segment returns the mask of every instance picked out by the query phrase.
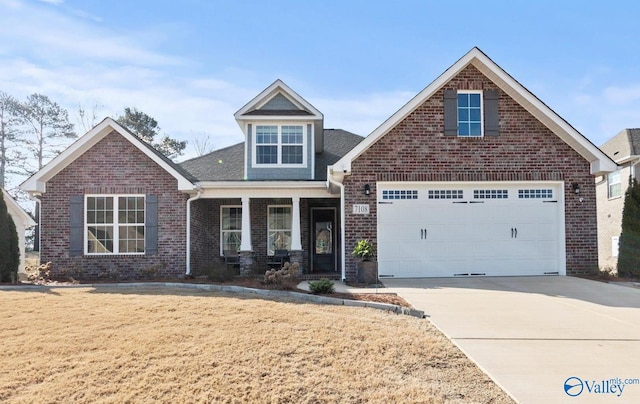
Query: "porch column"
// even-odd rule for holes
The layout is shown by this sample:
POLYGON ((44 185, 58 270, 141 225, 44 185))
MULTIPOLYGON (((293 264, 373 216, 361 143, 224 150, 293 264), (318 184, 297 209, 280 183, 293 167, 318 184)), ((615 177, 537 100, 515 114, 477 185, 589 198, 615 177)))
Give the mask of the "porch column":
POLYGON ((291 233, 292 231, 291 248, 292 251, 301 251, 302 249, 301 239, 300 212, 300 197, 292 197, 292 226, 291 233))
POLYGON ((300 197, 292 197, 292 209, 291 248, 289 259, 291 264, 298 263, 299 267, 299 274, 304 273, 303 266, 303 255, 301 239, 300 212, 300 197))
POLYGON ((240 251, 252 251, 251 236, 251 230, 250 207, 250 197, 242 197, 242 221, 241 242, 240 251))

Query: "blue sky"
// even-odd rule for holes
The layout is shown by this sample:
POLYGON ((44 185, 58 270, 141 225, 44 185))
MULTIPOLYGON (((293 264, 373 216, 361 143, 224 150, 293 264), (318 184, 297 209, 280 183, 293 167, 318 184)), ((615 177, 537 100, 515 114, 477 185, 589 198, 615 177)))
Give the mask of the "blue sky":
MULTIPOLYGON (((191 142, 208 137, 217 149, 244 140, 232 114, 279 77, 325 114, 325 128, 342 128, 365 136, 475 45, 598 146, 624 128, 640 126, 640 37, 637 25, 640 18, 640 2, 550 1, 348 1, 299 1, 184 0, 180 1, 64 0, 0 0, 0 90, 22 99, 34 92, 45 94, 68 109, 75 124, 79 103, 88 109, 97 104, 98 121, 107 115, 116 117, 127 106, 136 107, 156 118, 165 133, 191 142)), ((185 157, 195 156, 190 146, 185 157)))

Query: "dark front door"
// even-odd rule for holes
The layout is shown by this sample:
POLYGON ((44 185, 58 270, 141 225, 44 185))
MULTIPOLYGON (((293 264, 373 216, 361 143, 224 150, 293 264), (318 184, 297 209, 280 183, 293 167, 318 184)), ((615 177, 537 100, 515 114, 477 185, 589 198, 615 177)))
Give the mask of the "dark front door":
POLYGON ((312 208, 312 244, 311 248, 312 252, 312 272, 322 272, 337 271, 336 258, 336 228, 335 224, 336 212, 335 208, 312 208))

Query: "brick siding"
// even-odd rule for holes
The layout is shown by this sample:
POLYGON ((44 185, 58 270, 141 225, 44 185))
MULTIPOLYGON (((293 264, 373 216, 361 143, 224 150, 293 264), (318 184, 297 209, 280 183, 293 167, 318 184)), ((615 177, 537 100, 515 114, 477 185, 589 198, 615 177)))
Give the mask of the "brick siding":
MULTIPOLYGON (((565 181, 566 261, 568 275, 597 268, 597 234, 595 186, 589 163, 504 92, 500 91, 499 110, 500 134, 494 137, 464 138, 443 135, 444 129, 443 93, 445 89, 478 90, 497 89, 496 85, 472 66, 468 66, 352 163, 352 175, 345 177, 345 216, 346 238, 344 246, 349 253, 358 240, 364 238, 372 240, 377 247, 377 224, 376 181, 565 181), (350 207, 354 204, 370 204, 370 215, 353 215, 350 207), (571 188, 572 182, 580 184, 581 203, 571 188), (371 184, 371 196, 364 196, 364 184, 371 184)), ((355 259, 346 253, 346 270, 348 279, 355 278, 355 259)))
POLYGON ((140 279, 155 271, 157 277, 179 277, 184 275, 186 267, 186 204, 187 196, 177 190, 177 180, 115 131, 104 138, 46 183, 46 192, 42 195, 41 220, 41 262, 51 261, 53 265, 52 276, 57 277, 71 276, 82 279, 140 279), (114 255, 69 257, 69 214, 71 196, 86 194, 150 194, 158 196, 158 255, 114 255))
MULTIPOLYGON (((212 263, 222 263, 223 259, 220 254, 220 207, 229 205, 241 206, 241 199, 202 199, 192 202, 191 253, 191 259, 192 273, 197 274, 201 273, 212 263)), ((290 198, 252 198, 250 202, 252 243, 254 258, 253 268, 255 273, 263 273, 267 268, 267 212, 268 206, 275 205, 291 206, 292 202, 290 198)), ((335 199, 311 199, 301 198, 300 203, 301 237, 303 249, 301 267, 306 274, 310 268, 311 235, 310 231, 311 207, 339 207, 339 201, 335 199)), ((336 228, 339 224, 339 218, 336 218, 336 228)), ((340 231, 336 230, 336 237, 340 231)))

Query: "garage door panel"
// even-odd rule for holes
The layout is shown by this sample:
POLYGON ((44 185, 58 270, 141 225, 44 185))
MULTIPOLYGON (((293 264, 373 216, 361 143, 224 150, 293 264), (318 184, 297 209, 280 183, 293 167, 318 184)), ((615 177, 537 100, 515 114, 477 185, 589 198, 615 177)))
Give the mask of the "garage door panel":
MULTIPOLYGON (((397 189, 418 189, 417 198, 380 204, 378 210, 378 221, 379 263, 380 273, 401 277, 438 276, 454 276, 461 273, 483 273, 487 275, 534 275, 549 272, 560 272, 560 257, 564 254, 560 223, 562 204, 558 197, 560 189, 557 184, 524 183, 520 184, 509 183, 492 186, 503 190, 499 199, 479 199, 473 197, 473 190, 480 186, 484 189, 491 189, 492 185, 474 183, 460 184, 412 184, 408 188, 403 182, 388 185, 397 189), (453 190, 463 196, 448 199, 442 189, 453 190), (529 191, 536 188, 553 189, 539 193, 529 191), (525 189, 526 198, 519 197, 519 189, 525 189), (433 195, 439 195, 439 199, 428 197, 431 189, 433 195), (548 203, 552 194, 556 203, 548 203)), ((386 185, 378 184, 378 190, 384 190, 386 185)))

